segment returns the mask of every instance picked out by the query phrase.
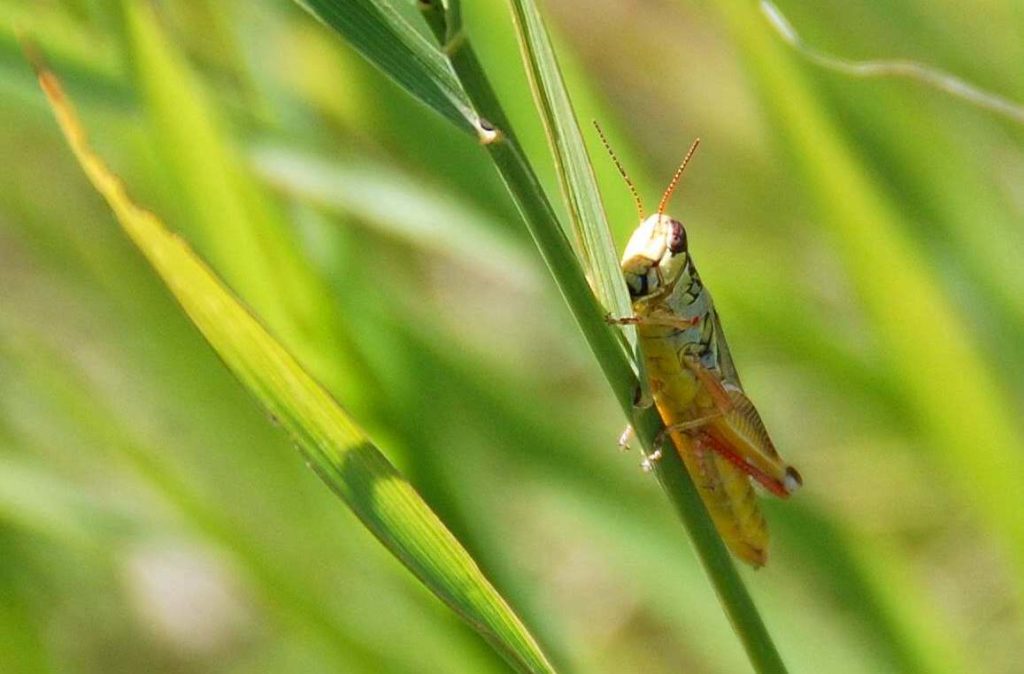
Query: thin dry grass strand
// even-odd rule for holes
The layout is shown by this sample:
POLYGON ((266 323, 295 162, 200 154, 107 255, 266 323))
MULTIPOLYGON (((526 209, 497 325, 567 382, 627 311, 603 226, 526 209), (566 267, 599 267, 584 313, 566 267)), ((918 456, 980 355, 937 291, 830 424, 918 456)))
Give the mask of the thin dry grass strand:
POLYGON ((973 105, 1000 115, 1020 124, 1024 124, 1024 105, 1010 100, 995 93, 984 90, 954 75, 920 63, 904 59, 859 61, 837 57, 815 49, 805 44, 790 22, 770 0, 761 0, 760 7, 769 23, 783 40, 811 62, 830 70, 857 77, 901 77, 911 79, 961 99, 973 105))

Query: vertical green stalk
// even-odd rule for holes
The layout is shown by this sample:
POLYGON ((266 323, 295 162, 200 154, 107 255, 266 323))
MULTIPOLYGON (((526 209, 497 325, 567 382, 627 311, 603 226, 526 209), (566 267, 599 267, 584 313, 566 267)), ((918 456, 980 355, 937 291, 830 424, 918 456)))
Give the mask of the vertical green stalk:
MULTIPOLYGON (((460 81, 478 112, 485 127, 480 137, 514 200, 530 232, 625 414, 631 421, 643 446, 650 451, 664 426, 655 408, 639 409, 633 404, 639 383, 628 356, 612 327, 604 320, 605 312, 591 290, 550 203, 514 135, 510 125, 466 34, 459 32, 444 42, 445 50, 460 81)), ((763 673, 786 672, 785 666, 723 542, 715 529, 688 473, 676 452, 668 452, 656 463, 655 473, 683 523, 720 600, 756 671, 763 673)), ((427 17, 430 25, 444 24, 427 17)), ((425 12, 442 11, 436 5, 425 12)))
POLYGON ((467 37, 460 33, 448 44, 449 58, 459 78, 491 134, 481 138, 523 218, 532 237, 609 382, 613 385, 618 400, 631 418, 637 381, 629 359, 612 327, 604 320, 605 312, 590 289, 578 260, 537 177, 524 154, 467 37))

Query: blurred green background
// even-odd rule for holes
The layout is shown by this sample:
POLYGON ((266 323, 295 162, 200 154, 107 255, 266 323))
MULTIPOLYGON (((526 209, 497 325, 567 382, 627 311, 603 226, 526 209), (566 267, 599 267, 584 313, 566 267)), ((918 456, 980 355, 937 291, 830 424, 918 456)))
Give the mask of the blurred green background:
MULTIPOLYGON (((288 441, 226 371, 119 229, 67 151, 17 43, 17 30, 33 35, 80 108, 95 143, 133 192, 198 249, 358 420, 436 509, 566 672, 739 672, 750 667, 658 486, 614 445, 624 420, 483 151, 375 71, 292 2, 163 0, 142 29, 125 19, 128 0, 1 0, 0 5, 0 506, 0 672, 501 672, 504 663, 389 556, 305 466, 288 441)), ((1024 158, 1021 126, 908 80, 849 78, 806 63, 773 34, 753 1, 543 2, 582 122, 599 117, 650 204, 695 135, 704 141, 671 210, 688 225, 691 249, 718 303, 738 366, 781 451, 805 476, 805 490, 787 503, 765 502, 773 537, 770 565, 744 575, 785 660, 794 672, 1019 672, 1024 578, 1024 427, 1024 158)), ((809 44, 850 58, 907 57, 957 74, 1008 97, 1023 100, 1024 12, 1015 2, 958 3, 953 0, 808 4, 778 3, 809 44)), ((553 199, 559 194, 504 1, 465 1, 466 27, 553 199)), ((585 128, 620 247, 636 222, 629 195, 585 128)), ((412 3, 395 5, 417 21, 412 3)))

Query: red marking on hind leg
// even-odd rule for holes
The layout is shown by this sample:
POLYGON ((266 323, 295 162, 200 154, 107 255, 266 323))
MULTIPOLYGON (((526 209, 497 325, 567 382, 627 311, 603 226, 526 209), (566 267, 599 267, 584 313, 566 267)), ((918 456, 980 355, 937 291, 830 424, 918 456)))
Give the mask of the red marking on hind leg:
POLYGON ((699 434, 708 447, 737 467, 779 498, 786 498, 790 495, 781 481, 769 475, 759 468, 749 463, 737 453, 723 440, 707 432, 703 432, 699 434))

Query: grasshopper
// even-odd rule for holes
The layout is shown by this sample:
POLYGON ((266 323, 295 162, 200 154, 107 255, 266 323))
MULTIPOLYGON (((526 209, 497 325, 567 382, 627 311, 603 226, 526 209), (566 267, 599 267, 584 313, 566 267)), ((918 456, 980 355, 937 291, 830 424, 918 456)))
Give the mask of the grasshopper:
POLYGON ((754 481, 776 496, 786 498, 803 484, 799 473, 780 458, 759 415, 743 389, 710 294, 702 282, 689 251, 687 233, 681 222, 666 215, 665 208, 700 140, 695 141, 664 192, 656 213, 644 219, 640 196, 595 121, 601 139, 633 195, 641 221, 627 244, 620 264, 632 301, 633 316, 608 318, 611 323, 636 325, 646 392, 637 399, 656 406, 665 425, 645 466, 661 456, 661 447, 670 440, 690 474, 722 538, 734 555, 757 568, 767 561, 768 530, 753 485, 754 481))

